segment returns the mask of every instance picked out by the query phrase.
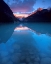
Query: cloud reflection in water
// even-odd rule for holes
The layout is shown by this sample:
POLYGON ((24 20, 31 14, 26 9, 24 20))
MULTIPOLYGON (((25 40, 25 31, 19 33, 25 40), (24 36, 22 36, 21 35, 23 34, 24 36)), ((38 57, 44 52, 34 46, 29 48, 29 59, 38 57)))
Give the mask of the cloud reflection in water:
POLYGON ((16 27, 12 35, 9 40, 5 43, 1 43, 0 46, 0 64, 3 64, 1 63, 6 64, 14 64, 18 63, 16 64, 27 63, 25 64, 30 63, 31 64, 32 63, 36 64, 39 63, 40 64, 41 61, 41 64, 45 64, 49 63, 50 64, 51 62, 51 57, 50 59, 51 55, 51 51, 50 47, 51 43, 51 37, 45 34, 41 34, 39 35, 34 31, 31 29, 27 27, 25 27, 19 26, 21 27, 16 27))

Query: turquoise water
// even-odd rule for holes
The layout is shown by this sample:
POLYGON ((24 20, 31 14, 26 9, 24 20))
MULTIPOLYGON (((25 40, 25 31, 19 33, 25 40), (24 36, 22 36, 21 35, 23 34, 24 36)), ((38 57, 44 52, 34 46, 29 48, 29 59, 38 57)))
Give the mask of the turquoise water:
POLYGON ((20 24, 24 27, 27 27, 29 29, 24 29, 26 28, 19 30, 21 29, 16 29, 17 28, 23 28, 18 26, 20 25, 18 24, 10 25, 4 25, 0 27, 1 28, 0 31, 1 29, 0 36, 1 34, 0 39, 0 64, 51 64, 51 27, 50 29, 51 25, 51 24, 41 24, 37 23, 39 24, 33 23, 35 24, 31 24, 23 23, 25 24, 20 24), (15 28, 16 30, 15 32, 15 28))

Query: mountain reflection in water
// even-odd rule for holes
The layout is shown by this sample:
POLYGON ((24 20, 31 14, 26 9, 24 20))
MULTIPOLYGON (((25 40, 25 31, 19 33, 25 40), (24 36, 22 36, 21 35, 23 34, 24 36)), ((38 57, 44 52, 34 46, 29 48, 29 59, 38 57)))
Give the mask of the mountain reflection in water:
POLYGON ((36 33, 37 32, 33 30, 25 26, 26 27, 21 26, 20 27, 16 27, 12 35, 9 40, 5 43, 1 43, 0 46, 0 64, 3 64, 1 63, 6 64, 51 64, 51 37, 46 34, 36 33))

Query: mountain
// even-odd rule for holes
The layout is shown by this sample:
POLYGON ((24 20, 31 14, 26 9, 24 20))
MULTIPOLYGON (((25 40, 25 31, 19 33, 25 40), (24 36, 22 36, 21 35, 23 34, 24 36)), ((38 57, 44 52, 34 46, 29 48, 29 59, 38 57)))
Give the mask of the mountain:
POLYGON ((12 11, 8 5, 2 0, 0 0, 0 23, 10 23, 16 21, 14 20, 19 20, 15 18, 12 11))
POLYGON ((41 8, 38 9, 29 16, 27 18, 23 19, 28 22, 51 22, 51 9, 47 10, 49 9, 39 9, 41 8))

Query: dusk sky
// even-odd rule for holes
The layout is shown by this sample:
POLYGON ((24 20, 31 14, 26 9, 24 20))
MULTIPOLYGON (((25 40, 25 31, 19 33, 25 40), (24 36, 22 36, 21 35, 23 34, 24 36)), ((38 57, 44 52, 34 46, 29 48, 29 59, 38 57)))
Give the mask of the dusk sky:
POLYGON ((51 0, 4 0, 9 6, 13 12, 31 12, 35 10, 40 7, 41 8, 46 8, 51 7, 51 0))

